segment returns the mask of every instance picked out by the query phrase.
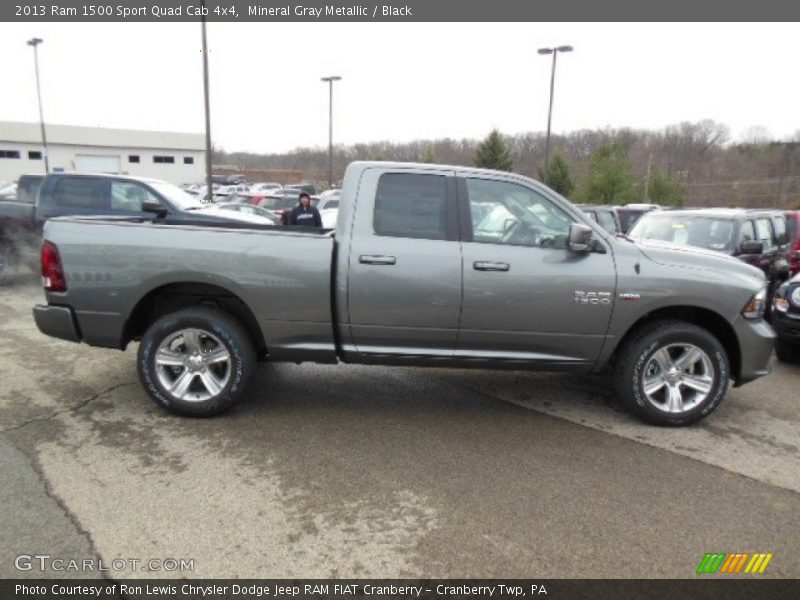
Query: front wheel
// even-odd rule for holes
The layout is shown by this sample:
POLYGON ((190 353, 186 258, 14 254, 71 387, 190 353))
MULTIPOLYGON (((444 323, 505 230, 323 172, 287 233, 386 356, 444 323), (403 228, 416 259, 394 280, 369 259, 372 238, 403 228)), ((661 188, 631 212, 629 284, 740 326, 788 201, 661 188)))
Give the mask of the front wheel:
POLYGON ((8 284, 12 270, 12 262, 10 246, 0 241, 0 285, 8 284))
POLYGON ((629 410, 649 423, 667 426, 683 426, 697 422, 715 410, 725 397, 730 376, 729 361, 726 352, 716 337, 701 327, 682 321, 661 321, 644 328, 630 339, 622 350, 616 367, 615 382, 618 395, 629 410))
POLYGON ((140 381, 151 398, 158 404, 169 411, 182 416, 209 417, 225 411, 241 397, 249 380, 256 368, 256 358, 251 341, 240 323, 226 313, 210 307, 192 307, 169 314, 157 320, 147 331, 143 337, 138 351, 137 364, 140 381))

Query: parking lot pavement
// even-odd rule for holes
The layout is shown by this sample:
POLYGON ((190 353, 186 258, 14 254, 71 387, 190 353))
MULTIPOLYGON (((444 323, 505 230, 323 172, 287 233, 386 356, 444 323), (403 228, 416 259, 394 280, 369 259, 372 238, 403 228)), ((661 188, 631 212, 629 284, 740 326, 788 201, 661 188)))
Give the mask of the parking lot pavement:
MULTIPOLYGON (((0 372, 4 373, 0 390, 0 466, 14 475, 13 506, 0 519, 0 540, 14 553, 88 553, 105 559, 194 559, 194 570, 156 575, 238 577, 414 576, 419 577, 691 577, 706 551, 774 552, 766 577, 800 577, 800 541, 795 533, 800 509, 797 396, 800 367, 779 366, 772 376, 731 392, 726 402, 706 422, 688 429, 660 429, 643 425, 616 408, 605 379, 557 374, 306 365, 263 365, 246 401, 221 418, 195 421, 173 417, 156 408, 137 385, 133 352, 120 353, 52 340, 35 331, 29 307, 42 295, 31 278, 21 277, 12 287, 0 288, 0 372), (20 497, 28 498, 23 530, 15 517, 20 497)), ((16 576, 7 551, 0 559, 1 577, 16 576)), ((113 576, 153 576, 127 567, 113 576)))

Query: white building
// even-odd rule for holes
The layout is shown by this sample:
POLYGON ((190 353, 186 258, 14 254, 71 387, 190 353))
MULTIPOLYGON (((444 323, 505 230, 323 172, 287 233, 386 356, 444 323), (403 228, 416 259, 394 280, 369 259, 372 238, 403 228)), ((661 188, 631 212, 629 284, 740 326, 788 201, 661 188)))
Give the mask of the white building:
MULTIPOLYGON (((130 130, 45 124, 50 172, 71 171, 117 173, 152 177, 178 184, 203 181, 205 166, 205 139, 203 134, 130 130)), ((0 121, 0 181, 15 181, 21 174, 43 174, 45 170, 40 125, 33 123, 0 121)))

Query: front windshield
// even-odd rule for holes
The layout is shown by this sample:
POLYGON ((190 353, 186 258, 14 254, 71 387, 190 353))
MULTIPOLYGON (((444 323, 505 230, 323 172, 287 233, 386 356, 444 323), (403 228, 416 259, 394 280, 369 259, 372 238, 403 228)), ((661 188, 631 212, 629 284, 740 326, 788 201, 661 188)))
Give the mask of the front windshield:
POLYGON ((164 197, 177 208, 182 211, 199 208, 203 206, 201 202, 178 187, 166 182, 147 182, 151 187, 164 197))
POLYGON ((719 251, 724 251, 729 249, 733 246, 734 222, 728 219, 696 215, 661 213, 648 213, 640 218, 629 234, 630 238, 664 241, 676 244, 694 246, 719 251))

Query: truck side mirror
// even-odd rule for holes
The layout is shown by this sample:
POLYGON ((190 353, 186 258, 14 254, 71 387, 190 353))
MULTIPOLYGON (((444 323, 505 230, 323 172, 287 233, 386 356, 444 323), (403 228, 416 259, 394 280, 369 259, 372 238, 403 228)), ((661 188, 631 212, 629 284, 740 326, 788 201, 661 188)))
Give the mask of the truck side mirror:
POLYGON ((592 237, 593 231, 589 226, 578 223, 572 223, 569 230, 568 247, 572 252, 588 252, 593 250, 592 237))
POLYGON ((747 255, 751 255, 762 254, 764 249, 763 241, 757 240, 746 240, 741 243, 739 250, 741 254, 747 255))
POLYGON ((150 212, 155 214, 156 218, 162 219, 166 217, 169 211, 162 205, 156 202, 151 202, 143 202, 141 208, 142 212, 150 212))

